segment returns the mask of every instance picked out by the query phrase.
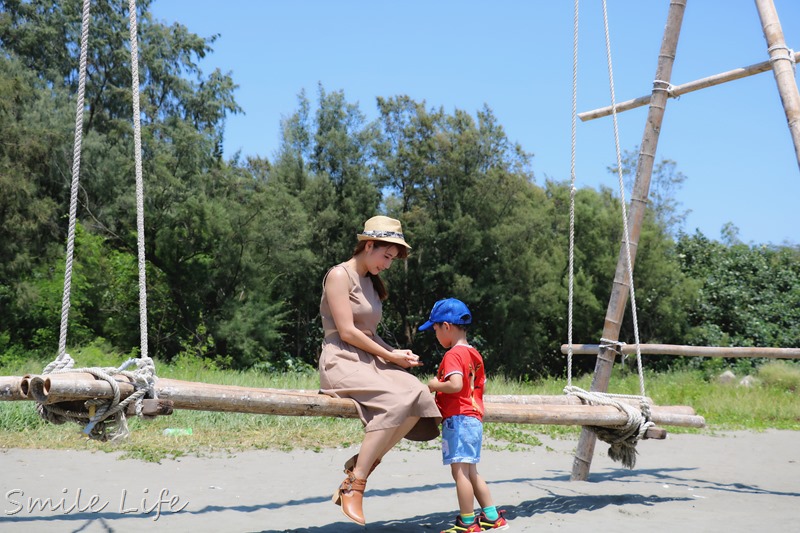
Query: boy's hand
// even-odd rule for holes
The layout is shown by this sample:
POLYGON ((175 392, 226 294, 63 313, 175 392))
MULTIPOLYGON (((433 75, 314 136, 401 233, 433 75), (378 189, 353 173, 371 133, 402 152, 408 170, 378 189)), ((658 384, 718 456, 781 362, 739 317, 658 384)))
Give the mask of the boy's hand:
POLYGON ((429 390, 437 393, 448 394, 454 394, 460 392, 464 386, 463 376, 458 373, 450 374, 445 381, 439 381, 437 377, 431 378, 428 383, 429 390))

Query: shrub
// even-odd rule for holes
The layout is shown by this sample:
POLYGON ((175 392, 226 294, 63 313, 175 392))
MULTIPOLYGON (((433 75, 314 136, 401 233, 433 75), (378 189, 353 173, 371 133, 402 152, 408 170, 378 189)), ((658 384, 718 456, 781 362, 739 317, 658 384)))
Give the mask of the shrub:
POLYGON ((795 392, 800 391, 800 365, 792 362, 780 361, 773 361, 761 366, 758 370, 758 377, 766 386, 778 388, 788 391, 795 392))

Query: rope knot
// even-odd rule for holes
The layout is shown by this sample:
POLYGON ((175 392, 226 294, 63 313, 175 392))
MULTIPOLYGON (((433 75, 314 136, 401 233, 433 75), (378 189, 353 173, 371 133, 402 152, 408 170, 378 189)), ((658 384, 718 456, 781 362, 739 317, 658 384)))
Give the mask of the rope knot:
POLYGON ((75 369, 73 360, 67 354, 63 354, 44 369, 43 374, 88 373, 108 383, 114 395, 109 399, 91 399, 83 403, 84 411, 76 411, 73 405, 66 407, 57 404, 38 404, 37 411, 42 418, 54 424, 62 424, 69 421, 85 425, 83 432, 90 438, 104 441, 125 438, 129 435, 126 416, 126 408, 133 403, 137 415, 142 417, 142 401, 145 397, 155 398, 155 366, 151 358, 147 357, 135 359, 130 359, 117 368, 111 367, 92 367, 75 369), (124 377, 134 388, 134 392, 122 401, 118 381, 119 377, 124 377), (136 366, 135 370, 126 370, 132 366, 136 366))
POLYGON ((564 389, 565 394, 576 396, 589 405, 607 405, 615 407, 627 415, 627 423, 617 426, 585 426, 590 430, 595 433, 600 440, 611 445, 608 454, 611 459, 621 463, 625 467, 631 469, 635 466, 637 453, 636 446, 639 440, 643 438, 647 430, 654 425, 650 418, 650 411, 649 402, 643 397, 586 391, 577 387, 569 386, 564 389), (617 398, 638 398, 640 402, 640 409, 638 410, 627 402, 617 400, 617 398))

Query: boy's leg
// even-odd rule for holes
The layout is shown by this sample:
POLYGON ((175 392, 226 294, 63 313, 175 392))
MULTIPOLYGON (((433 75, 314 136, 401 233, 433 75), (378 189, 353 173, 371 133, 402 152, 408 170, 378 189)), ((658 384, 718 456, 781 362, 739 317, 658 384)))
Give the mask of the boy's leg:
POLYGON ((456 488, 459 507, 459 511, 462 517, 474 514, 474 507, 475 495, 470 477, 470 468, 474 466, 466 463, 454 463, 450 465, 451 467, 451 473, 456 484, 456 488))
POLYGON ((494 505, 490 491, 484 479, 480 475, 477 470, 477 465, 471 464, 469 471, 469 475, 471 486, 474 492, 474 495, 478 502, 481 508, 493 507, 494 505))

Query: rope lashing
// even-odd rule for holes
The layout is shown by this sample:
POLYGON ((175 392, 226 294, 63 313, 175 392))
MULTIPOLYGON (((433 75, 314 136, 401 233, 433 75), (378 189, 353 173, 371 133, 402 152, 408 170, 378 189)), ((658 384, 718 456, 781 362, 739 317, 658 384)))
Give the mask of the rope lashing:
POLYGON ((796 68, 795 51, 787 47, 785 43, 778 43, 773 45, 768 48, 768 52, 771 56, 769 60, 771 64, 781 60, 786 60, 790 61, 793 67, 795 74, 796 72, 796 68), (772 56, 772 52, 776 50, 786 50, 786 55, 784 56, 780 55, 772 56))
POLYGON ((616 340, 601 338, 600 340, 599 347, 608 351, 611 351, 621 356, 624 361, 627 355, 622 353, 622 348, 626 343, 616 340))
POLYGON ((608 453, 611 459, 619 462, 625 467, 631 469, 635 467, 637 454, 636 445, 644 436, 647 430, 655 425, 652 421, 649 402, 641 396, 590 392, 574 386, 568 386, 563 390, 566 394, 578 397, 587 405, 601 405, 612 406, 625 413, 628 418, 625 424, 617 426, 585 426, 594 432, 601 441, 611 444, 608 453), (640 405, 639 409, 625 402, 618 401, 618 399, 640 399, 640 405))
POLYGON ((674 95, 675 86, 668 81, 658 80, 654 80, 652 92, 660 91, 665 92, 669 98, 680 98, 674 95))
POLYGON ((60 361, 51 363, 44 370, 44 374, 89 373, 109 384, 114 396, 109 400, 95 399, 84 402, 85 411, 77 411, 73 408, 66 408, 59 404, 38 404, 37 409, 41 417, 54 424, 62 424, 66 422, 74 422, 85 426, 83 433, 91 438, 104 441, 122 439, 129 435, 126 414, 129 405, 133 403, 136 415, 142 417, 142 400, 152 396, 156 379, 154 364, 150 358, 131 358, 117 368, 111 367, 98 367, 74 368, 74 361, 67 353, 60 361), (123 376, 134 388, 134 393, 121 401, 118 378, 123 376), (136 370, 126 370, 132 366, 136 366, 136 370))

